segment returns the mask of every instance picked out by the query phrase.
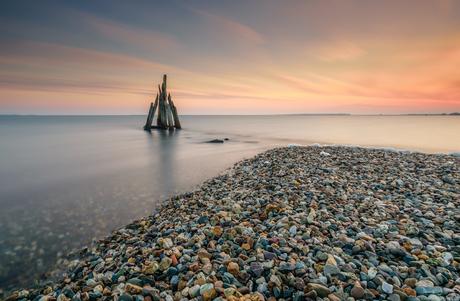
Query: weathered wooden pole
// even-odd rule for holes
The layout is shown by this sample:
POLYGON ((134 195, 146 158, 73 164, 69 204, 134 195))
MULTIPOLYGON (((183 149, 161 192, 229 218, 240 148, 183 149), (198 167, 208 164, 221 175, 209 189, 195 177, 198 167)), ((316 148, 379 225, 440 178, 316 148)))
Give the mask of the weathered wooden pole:
POLYGON ((159 91, 159 104, 158 111, 157 126, 161 129, 165 128, 164 123, 165 125, 165 120, 166 116, 164 107, 163 92, 160 85, 158 85, 159 91))
POLYGON ((166 129, 168 126, 168 117, 166 99, 166 86, 167 88, 166 81, 166 73, 163 78, 162 89, 162 112, 162 128, 166 129))
POLYGON ((167 116, 168 122, 168 126, 169 130, 174 130, 174 127, 172 115, 170 106, 167 102, 166 104, 167 116))
POLYGON ((157 123, 157 127, 161 126, 160 125, 161 115, 161 90, 160 85, 158 85, 159 91, 160 92, 156 95, 159 95, 159 104, 158 108, 157 123))
POLYGON ((154 116, 158 105, 158 101, 159 97, 157 93, 156 98, 153 108, 152 113, 150 119, 150 126, 153 122, 154 116))
POLYGON ((147 121, 145 127, 144 125, 144 130, 151 130, 151 128, 153 120, 158 103, 158 93, 156 97, 155 103, 151 103, 148 115, 147 117, 147 121))
POLYGON ((169 107, 170 106, 172 114, 173 114, 174 122, 174 124, 175 128, 180 129, 181 129, 181 125, 179 119, 177 111, 177 109, 171 99, 170 93, 168 96, 169 107))
POLYGON ((153 105, 153 101, 150 106, 149 111, 147 117, 146 125, 144 126, 144 130, 148 130, 147 131, 151 130, 151 119, 150 119, 152 115, 153 105))

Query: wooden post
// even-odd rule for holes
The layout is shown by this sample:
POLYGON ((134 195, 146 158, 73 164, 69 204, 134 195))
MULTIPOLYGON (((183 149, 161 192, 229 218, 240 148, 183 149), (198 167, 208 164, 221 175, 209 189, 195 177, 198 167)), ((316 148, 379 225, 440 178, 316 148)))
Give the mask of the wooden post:
POLYGON ((151 104, 147 118, 147 121, 145 127, 144 125, 144 130, 151 130, 152 124, 156 109, 158 105, 158 93, 156 97, 155 103, 151 103, 151 104))
POLYGON ((166 88, 166 75, 164 75, 164 77, 162 87, 162 97, 161 95, 162 103, 162 119, 161 121, 162 125, 161 125, 163 129, 166 129, 168 126, 167 108, 166 105, 166 92, 165 94, 166 88))
POLYGON ((153 101, 150 106, 149 111, 147 117, 146 125, 144 126, 144 130, 148 131, 151 130, 151 119, 150 119, 152 114, 153 106, 153 101))
POLYGON ((166 102, 166 106, 167 114, 168 124, 169 130, 174 130, 174 127, 172 115, 170 105, 167 103, 166 102))
POLYGON ((153 108, 152 113, 150 119, 150 125, 152 124, 154 117, 158 104, 158 99, 159 97, 157 93, 156 98, 153 108))
POLYGON ((159 104, 158 108, 157 123, 157 127, 161 126, 160 125, 161 111, 161 90, 160 85, 158 85, 159 91, 159 104))
POLYGON ((159 116, 158 114, 157 124, 158 128, 162 129, 166 129, 168 127, 167 120, 167 114, 165 96, 164 91, 165 87, 165 83, 163 83, 161 87, 159 84, 159 116))
POLYGON ((175 128, 180 129, 181 129, 181 125, 179 119, 177 111, 177 109, 171 99, 170 93, 168 96, 169 105, 171 109, 171 111, 173 115, 174 120, 174 124, 175 128))

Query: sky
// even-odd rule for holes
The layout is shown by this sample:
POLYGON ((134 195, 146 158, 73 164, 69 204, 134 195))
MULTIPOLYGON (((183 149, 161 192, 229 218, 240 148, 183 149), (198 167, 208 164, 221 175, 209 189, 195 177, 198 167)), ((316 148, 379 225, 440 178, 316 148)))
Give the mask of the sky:
POLYGON ((380 1, 358 0, 297 0, 167 1, 86 0, 72 1, 37 1, 5 0, 0 2, 0 114, 147 114, 150 102, 154 101, 163 74, 168 74, 168 90, 180 114, 294 114, 339 113, 362 114, 438 113, 460 111, 460 0, 392 0, 380 1))

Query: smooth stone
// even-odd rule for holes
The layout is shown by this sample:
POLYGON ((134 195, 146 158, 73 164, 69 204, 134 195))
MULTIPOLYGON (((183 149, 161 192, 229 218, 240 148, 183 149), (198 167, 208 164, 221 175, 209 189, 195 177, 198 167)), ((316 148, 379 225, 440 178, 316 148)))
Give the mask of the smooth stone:
POLYGON ((330 264, 326 264, 323 269, 323 270, 324 275, 335 275, 339 273, 340 273, 340 271, 338 267, 330 264))
POLYGON ((307 289, 309 292, 313 290, 316 291, 317 295, 321 298, 327 297, 331 292, 330 289, 320 284, 308 283, 307 285, 307 289))
POLYGON ((382 285, 382 289, 385 293, 390 294, 394 293, 393 292, 393 285, 388 284, 387 282, 383 282, 382 285))
POLYGON ((388 298, 389 301, 400 301, 401 299, 399 295, 397 294, 391 294, 388 298))
POLYGON ((441 295, 443 291, 441 287, 416 287, 415 290, 418 296, 419 295, 441 295))
POLYGON ((356 299, 360 299, 364 296, 365 292, 363 288, 359 285, 355 285, 352 289, 350 293, 351 296, 356 299))
POLYGON ((130 295, 126 294, 122 294, 118 299, 118 301, 134 301, 133 297, 130 295))

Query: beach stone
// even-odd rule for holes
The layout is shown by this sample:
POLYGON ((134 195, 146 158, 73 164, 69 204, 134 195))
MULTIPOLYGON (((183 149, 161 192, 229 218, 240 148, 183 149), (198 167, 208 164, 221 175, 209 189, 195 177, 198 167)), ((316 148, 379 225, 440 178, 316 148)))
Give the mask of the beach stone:
POLYGON ((334 275, 340 273, 340 271, 338 267, 330 264, 326 264, 323 269, 324 276, 325 275, 334 275))
POLYGON ((315 291, 317 295, 321 298, 327 297, 331 292, 330 289, 320 284, 308 283, 307 286, 307 291, 309 292, 313 290, 315 291))
POLYGON ((380 285, 382 285, 382 289, 385 293, 389 294, 392 294, 393 292, 393 286, 387 283, 388 282, 384 282, 380 285))
POLYGON ((226 297, 228 297, 232 295, 236 292, 236 289, 234 288, 228 288, 224 290, 224 293, 226 297))
POLYGON ((419 280, 421 281, 417 281, 415 284, 416 287, 434 287, 434 283, 432 281, 426 280, 419 280))
POLYGON ((212 288, 210 289, 205 291, 201 293, 202 297, 204 301, 210 301, 216 298, 218 295, 214 288, 212 288))
POLYGON ((331 294, 329 296, 328 294, 328 299, 331 301, 340 301, 344 299, 339 299, 341 298, 334 296, 336 295, 331 294))
POLYGON ((416 284, 417 280, 418 279, 412 278, 406 278, 404 281, 405 284, 412 288, 414 288, 416 284))
POLYGON ((256 277, 260 277, 264 271, 263 267, 259 265, 251 265, 250 268, 250 270, 254 273, 256 277))
POLYGON ((280 264, 279 268, 280 272, 286 272, 293 271, 296 267, 296 266, 286 262, 284 262, 280 264))
POLYGON ((122 294, 118 299, 118 301, 134 301, 134 300, 131 295, 126 294, 122 294))
MULTIPOLYGON (((318 295, 316 291, 315 290, 311 290, 311 291, 305 293, 304 295, 305 297, 310 299, 312 300, 316 300, 316 299, 318 295)), ((275 298, 272 299, 276 300, 275 298)))
POLYGON ((415 290, 418 296, 419 295, 441 295, 443 291, 441 287, 416 287, 415 290))
POLYGON ((278 257, 275 253, 264 251, 262 251, 264 256, 266 260, 269 260, 278 259, 278 257))
POLYGON ((161 261, 158 269, 162 271, 167 270, 170 266, 172 262, 172 260, 170 258, 166 257, 164 257, 161 261))
POLYGON ((236 277, 237 276, 240 274, 239 269, 239 267, 237 263, 235 263, 231 262, 231 264, 230 262, 227 268, 227 272, 231 274, 236 277))
POLYGON ((400 301, 401 299, 399 295, 395 294, 391 294, 388 298, 389 301, 400 301))
POLYGON ((125 289, 128 293, 129 292, 133 294, 138 294, 142 291, 142 287, 140 286, 139 286, 132 284, 128 283, 125 285, 125 289))
POLYGON ((189 295, 191 298, 195 298, 200 290, 200 286, 199 285, 196 285, 192 286, 189 290, 189 295))
POLYGON ((350 293, 351 296, 356 299, 360 299, 363 298, 365 292, 363 288, 360 285, 356 284, 355 284, 350 293))
POLYGON ((219 226, 215 226, 212 231, 213 231, 214 235, 218 236, 222 236, 222 228, 219 226))

